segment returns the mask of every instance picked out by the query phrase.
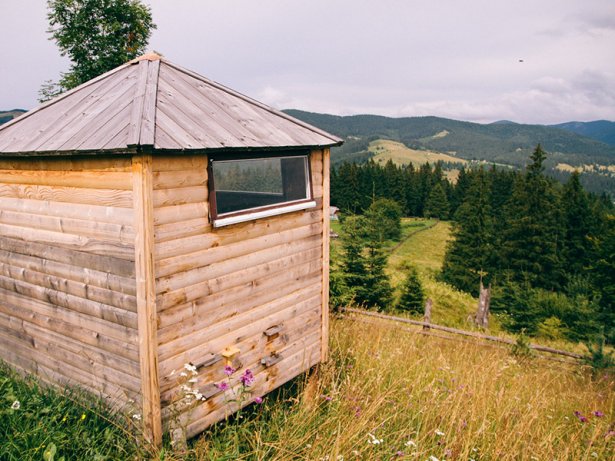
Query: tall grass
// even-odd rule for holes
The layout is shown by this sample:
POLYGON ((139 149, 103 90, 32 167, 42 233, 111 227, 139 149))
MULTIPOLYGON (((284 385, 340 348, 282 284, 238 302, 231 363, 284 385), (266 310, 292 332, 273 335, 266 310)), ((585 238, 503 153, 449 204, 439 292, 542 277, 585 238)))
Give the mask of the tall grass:
POLYGON ((613 459, 615 439, 613 423, 615 396, 615 383, 610 376, 595 377, 581 367, 553 363, 534 358, 522 360, 514 357, 506 350, 418 335, 379 324, 364 324, 345 319, 332 322, 332 360, 313 373, 294 382, 294 391, 287 390, 268 396, 262 406, 253 407, 243 417, 215 427, 196 440, 188 456, 198 460, 242 459, 258 460, 319 459, 340 460, 438 459, 463 460, 554 460, 613 459))

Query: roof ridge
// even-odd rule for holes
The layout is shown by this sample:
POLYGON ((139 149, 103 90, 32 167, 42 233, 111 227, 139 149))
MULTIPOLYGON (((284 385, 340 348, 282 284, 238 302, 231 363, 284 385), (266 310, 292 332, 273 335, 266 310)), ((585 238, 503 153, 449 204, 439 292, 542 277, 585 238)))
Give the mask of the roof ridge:
POLYGON ((181 72, 198 79, 222 91, 239 98, 268 112, 280 117, 327 138, 337 143, 343 142, 342 139, 316 127, 295 118, 281 111, 275 109, 267 105, 234 90, 199 74, 169 61, 161 57, 160 59, 163 63, 172 67, 181 72))
POLYGON ((158 75, 160 60, 160 56, 156 54, 157 59, 149 59, 149 55, 145 55, 132 61, 138 65, 138 78, 133 99, 127 144, 128 146, 145 145, 154 146, 155 123, 158 81, 158 75))

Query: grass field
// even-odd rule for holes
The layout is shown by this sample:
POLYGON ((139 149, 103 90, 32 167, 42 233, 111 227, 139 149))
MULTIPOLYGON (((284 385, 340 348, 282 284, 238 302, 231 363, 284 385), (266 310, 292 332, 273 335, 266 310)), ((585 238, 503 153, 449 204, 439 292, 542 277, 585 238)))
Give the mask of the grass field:
MULTIPOLYGON (((258 461, 297 460, 337 461, 360 460, 474 461, 611 460, 615 458, 615 377, 605 372, 595 372, 583 365, 550 361, 534 356, 515 356, 509 348, 466 339, 426 336, 412 329, 378 320, 362 321, 348 317, 331 319, 330 330, 331 359, 265 397, 263 404, 253 404, 223 423, 217 424, 192 441, 185 452, 172 451, 167 441, 162 449, 151 449, 128 431, 136 422, 131 414, 112 414, 94 399, 72 390, 58 392, 43 388, 33 379, 24 380, 0 363, 0 460, 58 461, 79 460, 139 460, 143 459, 211 461, 242 460, 258 461)), ((449 223, 414 219, 404 219, 402 244, 390 244, 389 273, 398 284, 402 267, 409 259, 416 266, 429 296, 434 299, 433 321, 454 326, 465 325, 465 315, 475 310, 475 300, 435 280, 450 233, 449 223)))

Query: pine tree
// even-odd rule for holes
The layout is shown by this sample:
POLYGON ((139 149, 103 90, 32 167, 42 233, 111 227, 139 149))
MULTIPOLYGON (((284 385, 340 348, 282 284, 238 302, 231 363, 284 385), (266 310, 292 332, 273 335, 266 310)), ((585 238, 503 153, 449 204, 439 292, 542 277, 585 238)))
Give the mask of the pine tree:
POLYGON ((493 243, 494 239, 490 200, 490 185, 488 176, 481 168, 473 176, 464 201, 458 209, 453 229, 454 240, 448 246, 443 264, 442 277, 446 282, 464 291, 477 295, 481 278, 485 284, 490 282, 493 275, 493 243))
POLYGON ((532 286, 548 289, 559 289, 562 278, 560 254, 562 237, 561 232, 562 227, 558 207, 558 195, 554 182, 543 175, 545 154, 539 144, 531 157, 532 161, 523 176, 518 176, 513 187, 512 195, 505 208, 506 220, 500 250, 503 268, 510 273, 514 281, 520 282, 527 279, 532 286))
POLYGON ((424 312, 425 294, 415 266, 409 266, 406 272, 406 276, 403 284, 400 298, 397 305, 397 309, 416 314, 423 314, 424 312))
POLYGON ((448 219, 449 213, 449 203, 444 189, 441 182, 438 182, 431 190, 425 204, 424 215, 430 218, 435 218, 444 220, 448 219))
POLYGON ((564 266, 570 275, 577 275, 583 272, 584 268, 589 264, 590 247, 591 245, 590 236, 593 232, 593 218, 588 197, 580 182, 580 176, 577 170, 571 176, 564 188, 561 200, 561 207, 564 217, 564 224, 565 234, 563 244, 563 252, 564 266))

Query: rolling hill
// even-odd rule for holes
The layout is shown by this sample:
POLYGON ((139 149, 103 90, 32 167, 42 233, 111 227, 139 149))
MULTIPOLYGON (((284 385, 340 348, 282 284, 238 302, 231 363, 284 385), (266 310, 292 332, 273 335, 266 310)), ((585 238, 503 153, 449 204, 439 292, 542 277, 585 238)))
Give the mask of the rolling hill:
POLYGON ((380 152, 374 149, 374 142, 380 140, 394 141, 402 144, 411 150, 429 152, 436 161, 440 153, 449 157, 448 162, 454 164, 455 159, 499 164, 519 168, 525 166, 532 151, 540 143, 549 154, 545 165, 549 174, 563 181, 568 178, 571 170, 578 169, 583 172, 582 181, 587 189, 596 193, 608 192, 615 197, 615 146, 572 131, 573 128, 592 135, 609 139, 611 127, 615 129, 615 122, 580 123, 575 122, 561 126, 528 125, 506 121, 484 124, 453 120, 433 116, 396 118, 372 115, 339 116, 292 110, 285 110, 289 115, 324 129, 345 139, 345 145, 332 149, 332 164, 347 161, 363 161, 373 157, 399 159, 399 149, 389 152, 380 152))

